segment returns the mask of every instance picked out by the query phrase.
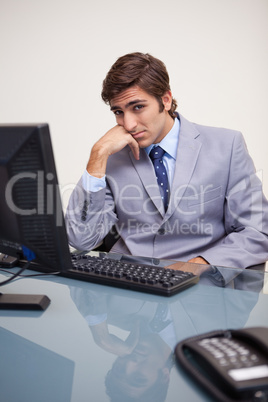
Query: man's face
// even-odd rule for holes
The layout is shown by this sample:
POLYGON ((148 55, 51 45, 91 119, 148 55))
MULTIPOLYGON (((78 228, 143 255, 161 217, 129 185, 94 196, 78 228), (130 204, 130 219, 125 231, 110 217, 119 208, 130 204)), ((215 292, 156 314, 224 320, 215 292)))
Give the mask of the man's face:
POLYGON ((167 111, 171 108, 172 97, 171 92, 167 91, 162 98, 164 109, 161 113, 160 110, 160 106, 156 98, 152 96, 138 86, 134 86, 124 91, 111 101, 111 109, 115 114, 117 124, 123 127, 127 132, 131 134, 138 143, 141 148, 146 147, 154 143, 159 143, 172 128, 174 121, 167 111))
POLYGON ((166 366, 167 360, 171 352, 171 350, 161 339, 158 334, 151 334, 144 335, 139 341, 134 350, 129 354, 117 358, 113 365, 112 371, 113 383, 122 393, 140 401, 144 393, 146 393, 157 382, 160 388, 169 382, 169 370, 166 366))

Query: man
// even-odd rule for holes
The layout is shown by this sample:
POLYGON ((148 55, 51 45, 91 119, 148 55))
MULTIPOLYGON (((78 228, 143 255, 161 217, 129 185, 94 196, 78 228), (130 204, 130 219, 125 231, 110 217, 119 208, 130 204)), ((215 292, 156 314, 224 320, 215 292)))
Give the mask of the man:
POLYGON ((242 135, 236 131, 219 128, 207 127, 191 123, 174 111, 177 106, 170 89, 168 72, 162 62, 148 54, 132 53, 119 58, 111 68, 103 83, 102 97, 114 113, 117 125, 110 130, 93 146, 86 170, 70 198, 66 216, 67 228, 70 244, 79 250, 89 250, 99 245, 112 227, 116 226, 119 236, 111 251, 126 254, 185 261, 222 266, 230 266, 243 268, 262 263, 268 259, 268 204, 262 192, 261 184, 255 173, 254 165, 246 149, 242 135), (151 151, 155 154, 165 153, 157 161, 156 168, 151 151), (160 169, 163 180, 157 176, 160 169))

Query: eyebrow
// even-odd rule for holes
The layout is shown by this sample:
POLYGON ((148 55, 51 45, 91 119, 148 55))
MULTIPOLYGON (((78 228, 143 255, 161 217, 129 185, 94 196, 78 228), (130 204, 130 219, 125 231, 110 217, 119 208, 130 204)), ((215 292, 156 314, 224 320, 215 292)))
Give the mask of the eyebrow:
MULTIPOLYGON (((131 101, 126 104, 125 107, 125 108, 129 108, 129 107, 139 103, 143 103, 148 101, 144 99, 145 100, 141 99, 137 99, 132 101, 131 101)), ((114 105, 116 106, 113 106, 109 109, 112 111, 116 110, 121 109, 121 107, 114 105)))

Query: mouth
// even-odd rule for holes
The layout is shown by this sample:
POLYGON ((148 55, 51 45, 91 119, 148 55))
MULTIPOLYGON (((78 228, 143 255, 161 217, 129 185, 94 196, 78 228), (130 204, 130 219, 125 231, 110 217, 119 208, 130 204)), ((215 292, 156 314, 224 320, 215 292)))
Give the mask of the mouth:
POLYGON ((141 131, 140 131, 136 133, 131 134, 135 139, 139 138, 143 136, 145 132, 145 130, 141 131))

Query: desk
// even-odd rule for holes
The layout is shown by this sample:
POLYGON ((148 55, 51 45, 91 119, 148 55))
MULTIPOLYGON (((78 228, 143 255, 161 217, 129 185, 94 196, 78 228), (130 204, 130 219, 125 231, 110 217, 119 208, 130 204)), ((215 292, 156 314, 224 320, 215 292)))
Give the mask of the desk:
MULTIPOLYGON (((268 273, 251 270, 246 270, 227 288, 216 286, 206 278, 201 278, 198 284, 170 298, 144 294, 121 289, 116 289, 56 276, 17 279, 1 289, 2 293, 16 293, 45 294, 52 300, 50 305, 45 312, 0 311, 0 348, 1 352, 0 369, 0 386, 1 400, 7 402, 73 402, 104 401, 128 402, 126 394, 135 396, 137 401, 164 401, 168 402, 181 401, 211 401, 208 395, 204 393, 177 367, 172 358, 172 352, 177 342, 187 337, 217 329, 237 328, 255 326, 268 326, 268 273), (106 392, 117 395, 111 400, 106 392), (164 319, 158 318, 161 312, 164 319)), ((6 274, 0 274, 0 281, 6 279, 6 274)), ((230 274, 233 270, 226 268, 230 274)), ((28 270, 26 274, 34 273, 28 270)))

